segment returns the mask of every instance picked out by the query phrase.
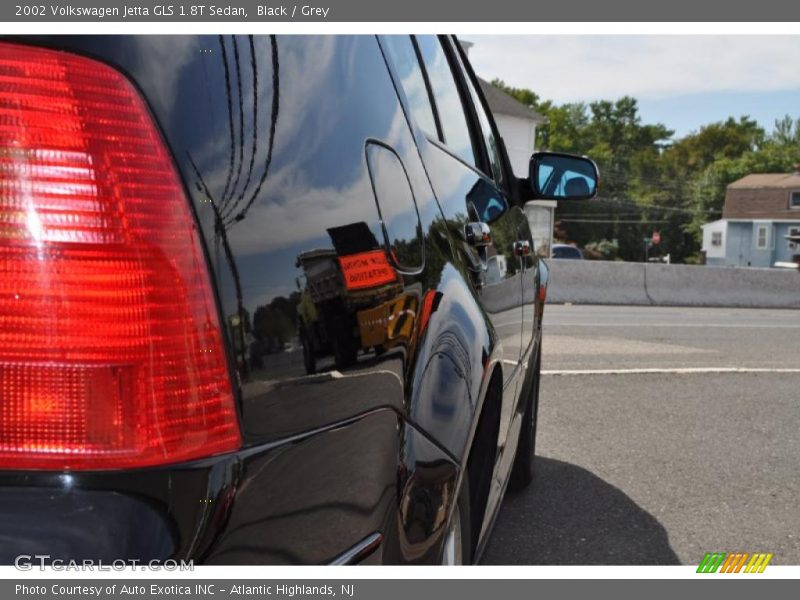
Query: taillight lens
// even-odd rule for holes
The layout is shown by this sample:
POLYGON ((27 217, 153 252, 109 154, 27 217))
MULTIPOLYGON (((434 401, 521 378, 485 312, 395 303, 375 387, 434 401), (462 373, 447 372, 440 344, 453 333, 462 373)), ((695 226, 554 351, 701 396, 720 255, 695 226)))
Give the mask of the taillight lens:
POLYGON ((172 160, 138 93, 121 74, 101 63, 64 52, 0 43, 0 469, 104 469, 140 467, 188 460, 234 450, 240 446, 240 435, 218 317, 197 231, 172 160))

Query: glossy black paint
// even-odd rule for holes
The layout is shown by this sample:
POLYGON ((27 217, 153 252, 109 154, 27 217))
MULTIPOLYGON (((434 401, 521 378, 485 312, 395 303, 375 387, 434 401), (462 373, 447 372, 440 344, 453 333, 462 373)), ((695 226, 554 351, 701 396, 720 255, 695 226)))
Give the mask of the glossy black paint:
MULTIPOLYGON (((139 88, 172 151, 194 209, 217 292, 239 406, 244 445, 240 452, 183 465, 123 472, 88 472, 62 473, 0 472, 0 486, 40 496, 36 506, 45 540, 48 524, 67 517, 61 506, 126 504, 156 516, 143 555, 169 555, 220 564, 364 562, 391 563, 438 562, 448 518, 466 470, 478 423, 488 403, 500 414, 499 427, 483 451, 491 470, 483 482, 469 482, 481 527, 475 533, 478 555, 487 540, 509 474, 531 381, 529 366, 540 342, 546 266, 533 255, 514 252, 519 243, 532 241, 503 149, 485 148, 475 101, 482 102, 464 58, 451 38, 432 41, 442 43, 473 132, 476 166, 468 165, 417 125, 396 67, 384 54, 384 41, 374 37, 231 36, 34 37, 24 41, 88 55, 120 69, 139 88), (466 242, 465 225, 490 220, 491 244, 479 247, 466 242), (341 273, 332 285, 318 273, 326 268, 341 273)), ((134 508, 104 513, 91 527, 120 526, 134 508)), ((136 543, 123 536, 104 551, 124 557, 135 553, 136 543)), ((93 541, 76 537, 65 554, 88 555, 93 541)))
POLYGON ((85 558, 110 563, 119 559, 125 560, 138 559, 145 561, 169 558, 175 551, 170 523, 161 512, 147 501, 129 494, 72 488, 73 474, 61 475, 61 487, 51 489, 47 494, 37 487, 4 487, 0 496, 0 529, 3 543, 0 547, 0 564, 13 564, 17 556, 27 553, 29 561, 32 556, 48 556, 54 560, 68 560, 73 557, 76 545, 88 549, 85 558), (96 527, 101 521, 106 527, 96 527))

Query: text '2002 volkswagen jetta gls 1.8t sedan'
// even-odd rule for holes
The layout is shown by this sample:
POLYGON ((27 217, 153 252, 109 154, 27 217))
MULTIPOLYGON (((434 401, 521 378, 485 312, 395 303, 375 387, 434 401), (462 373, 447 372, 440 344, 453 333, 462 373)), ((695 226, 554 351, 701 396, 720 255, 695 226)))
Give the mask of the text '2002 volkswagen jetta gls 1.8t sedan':
POLYGON ((530 483, 538 398, 541 331, 548 268, 536 255, 521 205, 531 198, 590 198, 597 186, 597 170, 589 159, 550 153, 534 154, 528 180, 513 177, 503 144, 458 41, 449 37, 116 36, 9 38, 0 41, 1 158, 0 221, 0 531, 6 565, 20 554, 95 560, 182 558, 213 564, 290 563, 458 563, 478 560, 507 486, 520 488, 530 483))

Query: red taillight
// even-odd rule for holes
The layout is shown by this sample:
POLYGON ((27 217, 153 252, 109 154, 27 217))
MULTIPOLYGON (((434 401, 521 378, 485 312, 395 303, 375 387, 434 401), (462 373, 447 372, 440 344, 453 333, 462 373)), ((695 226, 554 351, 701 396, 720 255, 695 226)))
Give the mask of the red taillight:
POLYGON ((241 441, 218 318, 201 247, 189 207, 168 152, 139 95, 122 75, 102 63, 62 52, 0 43, 0 469, 104 469, 138 467, 183 461, 238 449, 241 441))

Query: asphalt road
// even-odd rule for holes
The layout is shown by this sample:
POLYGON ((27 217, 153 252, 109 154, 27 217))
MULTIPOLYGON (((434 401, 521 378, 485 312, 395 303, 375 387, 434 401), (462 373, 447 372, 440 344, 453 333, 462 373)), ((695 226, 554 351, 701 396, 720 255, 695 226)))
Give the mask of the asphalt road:
POLYGON ((774 552, 773 564, 800 564, 800 311, 639 307, 551 306, 546 310, 535 484, 530 490, 506 496, 484 564, 698 564, 707 551, 774 552))

